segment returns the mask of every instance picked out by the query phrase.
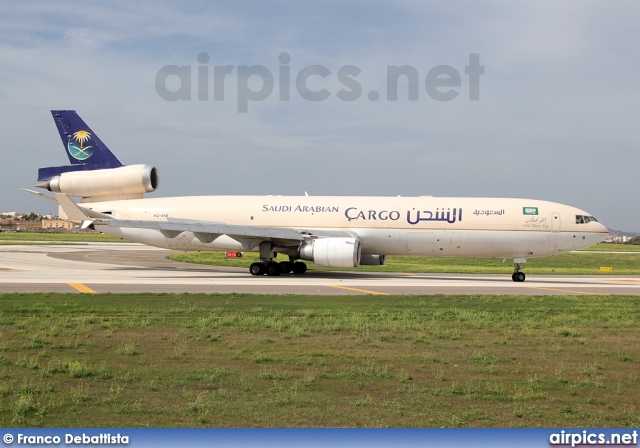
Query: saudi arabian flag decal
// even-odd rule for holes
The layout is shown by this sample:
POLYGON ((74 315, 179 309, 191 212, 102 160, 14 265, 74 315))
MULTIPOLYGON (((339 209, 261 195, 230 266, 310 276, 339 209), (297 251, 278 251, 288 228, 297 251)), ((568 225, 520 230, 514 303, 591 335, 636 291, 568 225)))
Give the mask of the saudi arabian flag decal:
POLYGON ((536 207, 523 207, 523 214, 526 215, 538 215, 538 208, 536 207))

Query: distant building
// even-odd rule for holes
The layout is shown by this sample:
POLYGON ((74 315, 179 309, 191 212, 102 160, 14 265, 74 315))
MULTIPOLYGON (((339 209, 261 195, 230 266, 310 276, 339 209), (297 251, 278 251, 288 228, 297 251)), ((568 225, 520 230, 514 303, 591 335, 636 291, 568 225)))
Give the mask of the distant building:
POLYGON ((62 230, 70 230, 77 227, 77 225, 71 222, 63 220, 57 219, 43 219, 41 223, 41 229, 53 230, 57 229, 62 230))
POLYGON ((0 218, 0 229, 4 229, 5 230, 10 229, 14 229, 15 227, 15 220, 12 218, 6 218, 2 217, 4 218, 0 218))
POLYGON ((634 237, 623 235, 620 236, 616 235, 611 235, 603 242, 608 243, 619 244, 623 244, 629 242, 634 237))

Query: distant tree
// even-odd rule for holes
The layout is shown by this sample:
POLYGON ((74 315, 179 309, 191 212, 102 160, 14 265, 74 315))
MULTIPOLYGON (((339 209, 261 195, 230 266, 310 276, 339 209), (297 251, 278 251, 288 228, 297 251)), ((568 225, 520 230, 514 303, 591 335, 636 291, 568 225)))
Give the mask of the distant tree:
POLYGON ((625 244, 640 245, 640 236, 636 236, 638 237, 635 237, 626 242, 625 244))
POLYGON ((31 212, 28 214, 23 215, 22 219, 28 221, 35 221, 40 219, 40 216, 37 214, 33 212, 31 212))

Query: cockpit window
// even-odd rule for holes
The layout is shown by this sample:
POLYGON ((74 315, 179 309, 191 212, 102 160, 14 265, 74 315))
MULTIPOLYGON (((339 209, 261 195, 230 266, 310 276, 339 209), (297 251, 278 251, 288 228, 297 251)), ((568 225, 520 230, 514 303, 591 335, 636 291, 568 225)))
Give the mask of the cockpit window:
POLYGON ((576 224, 585 224, 591 222, 599 222, 592 216, 580 215, 576 215, 576 224))

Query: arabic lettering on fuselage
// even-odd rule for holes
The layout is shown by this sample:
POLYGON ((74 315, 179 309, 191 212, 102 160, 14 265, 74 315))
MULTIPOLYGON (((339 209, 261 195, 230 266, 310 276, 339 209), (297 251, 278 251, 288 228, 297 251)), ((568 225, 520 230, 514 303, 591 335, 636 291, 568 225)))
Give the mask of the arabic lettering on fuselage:
POLYGON ((415 225, 423 221, 447 222, 451 224, 462 220, 462 208, 446 208, 446 212, 444 208, 436 208, 435 212, 429 210, 421 211, 416 211, 414 209, 407 212, 407 222, 412 225, 415 225), (412 219, 412 214, 416 216, 412 219))
POLYGON ((299 205, 295 206, 291 205, 262 205, 262 212, 287 212, 310 213, 335 213, 339 212, 339 208, 335 206, 315 206, 299 205))
POLYGON ((524 221, 523 226, 525 228, 541 228, 546 230, 549 229, 549 223, 547 222, 547 218, 541 217, 531 217, 524 221))
POLYGON ((484 216, 496 215, 501 216, 505 214, 504 208, 500 210, 476 210, 472 213, 475 215, 486 215, 484 216))

